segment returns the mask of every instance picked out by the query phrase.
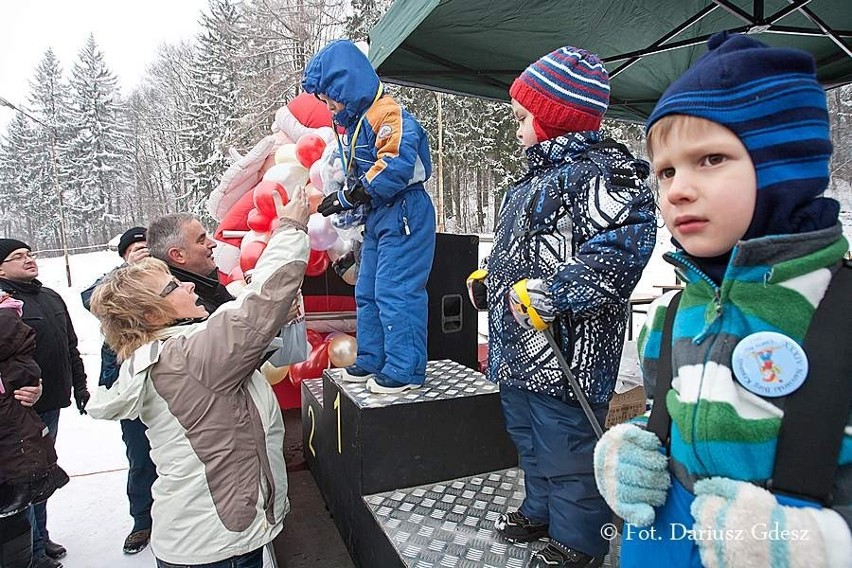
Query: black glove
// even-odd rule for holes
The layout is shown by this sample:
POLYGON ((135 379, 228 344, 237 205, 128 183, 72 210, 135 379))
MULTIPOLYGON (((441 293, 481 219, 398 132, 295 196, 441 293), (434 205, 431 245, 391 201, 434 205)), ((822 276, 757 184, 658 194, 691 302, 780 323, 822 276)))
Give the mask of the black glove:
POLYGON ((371 198, 363 184, 357 181, 349 188, 342 189, 325 197, 316 210, 326 217, 343 211, 352 209, 362 204, 366 204, 370 202, 371 198))
POLYGON ((75 388, 73 392, 76 405, 81 415, 87 414, 85 407, 88 402, 90 398, 90 394, 88 390, 84 387, 85 388, 75 388))

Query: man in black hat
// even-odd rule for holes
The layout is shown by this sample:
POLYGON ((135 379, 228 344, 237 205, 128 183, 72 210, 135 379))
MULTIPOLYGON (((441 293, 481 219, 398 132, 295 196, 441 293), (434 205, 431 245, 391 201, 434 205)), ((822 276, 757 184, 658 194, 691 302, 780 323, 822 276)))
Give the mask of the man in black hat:
MULTIPOLYGON (((127 554, 135 554, 145 549, 150 542, 152 496, 151 487, 157 476, 155 466, 150 457, 150 446, 146 434, 147 427, 138 418, 133 420, 121 420, 122 438, 126 447, 126 455, 129 463, 127 491, 133 526, 124 543, 123 550, 127 554)), ((124 265, 133 264, 149 256, 147 244, 147 229, 143 227, 133 227, 125 232, 121 237, 118 244, 118 252, 124 261, 124 265)), ((104 342, 101 352, 101 368, 99 384, 109 388, 114 384, 118 377, 120 367, 115 352, 104 342)), ((88 309, 91 296, 101 279, 81 293, 83 304, 88 309)))
MULTIPOLYGON (((70 406, 73 386, 73 397, 80 412, 85 414, 85 406, 89 399, 84 366, 77 347, 77 339, 67 307, 58 293, 42 285, 38 278, 38 267, 29 245, 16 239, 0 239, 0 288, 23 302, 23 321, 36 331, 36 345, 34 357, 42 372, 43 394, 34 407, 55 441, 57 431, 60 409, 70 406)), ((46 525, 46 502, 33 506, 35 523, 33 523, 33 566, 40 568, 62 566, 55 559, 65 556, 66 551, 63 546, 50 540, 46 525)))

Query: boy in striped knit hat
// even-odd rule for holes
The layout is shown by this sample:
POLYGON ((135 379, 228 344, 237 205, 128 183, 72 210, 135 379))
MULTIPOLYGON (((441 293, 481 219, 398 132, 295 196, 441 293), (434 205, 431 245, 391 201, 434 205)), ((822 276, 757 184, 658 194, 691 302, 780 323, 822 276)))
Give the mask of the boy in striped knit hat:
POLYGON ((549 537, 548 545, 534 555, 531 567, 580 567, 600 565, 610 546, 601 535, 601 527, 611 519, 611 512, 595 487, 591 458, 596 436, 542 331, 551 332, 598 419, 602 424, 614 389, 626 327, 628 300, 654 247, 655 235, 653 195, 644 182, 649 172, 647 163, 634 159, 623 145, 601 138, 598 132, 610 96, 607 72, 597 56, 573 47, 562 47, 531 64, 511 86, 512 107, 519 124, 517 135, 529 161, 529 172, 508 190, 501 206, 487 272, 481 270, 472 283, 485 288, 489 314, 489 340, 488 379, 499 383, 506 427, 518 449, 525 482, 525 499, 519 510, 505 513, 496 520, 496 530, 507 540, 519 543, 549 537))
MULTIPOLYGON (((838 220, 838 203, 821 196, 828 184, 831 147, 825 93, 816 78, 812 56, 797 50, 768 47, 749 36, 721 33, 710 39, 708 52, 664 93, 648 121, 648 147, 660 187, 660 210, 679 250, 666 255, 685 283, 672 327, 672 384, 668 393, 656 393, 656 404, 665 404, 671 417, 669 462, 656 435, 642 428, 642 420, 614 427, 603 436, 594 453, 598 487, 612 509, 627 521, 623 532, 621 566, 851 566, 852 540, 848 524, 852 499, 852 428, 847 425, 841 446, 832 508, 764 489, 770 484, 787 396, 818 376, 808 376, 803 343, 812 317, 848 247, 838 220)), ((669 295, 652 307, 638 343, 646 385, 653 392, 661 349, 661 333, 669 295)), ((839 357, 850 338, 837 337, 839 357)))

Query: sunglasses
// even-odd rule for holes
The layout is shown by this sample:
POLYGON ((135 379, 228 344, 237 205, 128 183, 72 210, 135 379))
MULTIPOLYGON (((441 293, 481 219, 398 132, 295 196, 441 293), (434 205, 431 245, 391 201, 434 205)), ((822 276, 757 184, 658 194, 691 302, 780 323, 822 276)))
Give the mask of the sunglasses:
POLYGON ((159 294, 160 297, 164 298, 166 297, 182 285, 182 282, 175 278, 172 279, 163 289, 159 294))

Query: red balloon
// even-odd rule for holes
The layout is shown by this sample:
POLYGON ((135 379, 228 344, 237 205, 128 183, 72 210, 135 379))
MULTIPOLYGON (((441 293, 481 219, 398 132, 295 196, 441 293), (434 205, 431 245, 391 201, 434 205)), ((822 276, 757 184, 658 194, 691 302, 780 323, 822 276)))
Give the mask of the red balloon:
POLYGON ((314 277, 324 274, 330 264, 330 260, 327 253, 324 251, 319 251, 311 248, 311 251, 305 273, 307 276, 314 277))
POLYGON ((282 205, 285 205, 289 200, 286 190, 280 183, 268 180, 264 180, 257 184, 253 190, 253 196, 255 208, 262 214, 271 219, 277 217, 277 213, 273 195, 276 191, 281 197, 282 205))
POLYGON ((226 231, 248 231, 247 216, 250 210, 254 209, 253 198, 253 190, 248 190, 228 211, 221 221, 214 234, 214 239, 230 244, 238 248, 241 246, 242 236, 225 238, 223 234, 226 231))
POLYGON ((311 352, 317 346, 322 344, 325 340, 321 333, 307 328, 306 333, 308 342, 311 346, 311 352))
POLYGON ((309 133, 301 136, 296 143, 295 154, 299 162, 306 168, 310 168, 322 155, 326 145, 325 141, 317 134, 309 133))
POLYGON ((291 382, 296 385, 304 379, 318 378, 322 376, 322 372, 329 367, 329 357, 327 345, 323 341, 317 345, 313 346, 307 360, 303 362, 292 364, 289 371, 289 377, 291 382))
POLYGON ((248 212, 247 221, 247 226, 251 229, 260 233, 269 232, 272 219, 255 208, 248 212))
POLYGON ((266 246, 266 243, 261 241, 251 241, 242 244, 240 250, 239 264, 241 269, 244 273, 253 269, 266 246))

